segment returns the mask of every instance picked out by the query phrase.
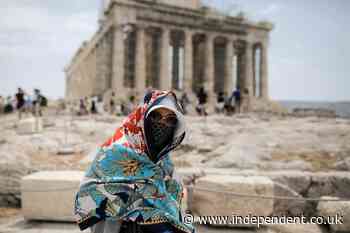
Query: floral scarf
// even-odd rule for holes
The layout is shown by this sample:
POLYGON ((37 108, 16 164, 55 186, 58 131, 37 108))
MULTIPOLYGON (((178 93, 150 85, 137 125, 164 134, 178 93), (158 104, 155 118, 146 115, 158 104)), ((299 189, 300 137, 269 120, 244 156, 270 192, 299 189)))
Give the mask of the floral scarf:
POLYGON ((170 92, 152 91, 145 98, 144 103, 137 108, 133 113, 129 115, 122 125, 108 141, 101 146, 92 164, 87 171, 78 191, 76 195, 75 204, 75 215, 81 231, 92 226, 102 220, 109 220, 107 219, 130 221, 136 221, 140 224, 154 224, 166 222, 170 224, 180 231, 189 233, 194 232, 193 226, 183 223, 180 209, 183 192, 182 185, 172 178, 173 170, 174 169, 168 153, 161 156, 157 163, 152 162, 146 154, 146 144, 144 139, 143 126, 143 122, 144 116, 147 111, 158 99, 167 95, 174 95, 170 92))

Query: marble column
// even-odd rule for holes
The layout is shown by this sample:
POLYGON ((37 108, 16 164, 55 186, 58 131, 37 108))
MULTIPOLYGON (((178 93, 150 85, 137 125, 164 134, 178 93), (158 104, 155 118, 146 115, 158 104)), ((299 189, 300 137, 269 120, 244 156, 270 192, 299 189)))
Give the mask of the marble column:
POLYGON ((214 81, 215 76, 214 57, 214 39, 215 35, 212 34, 208 34, 206 40, 206 44, 205 49, 206 47, 205 68, 205 90, 207 91, 208 95, 208 101, 210 108, 214 105, 215 101, 215 96, 214 87, 215 79, 214 81))
POLYGON ((135 67, 136 85, 136 89, 138 97, 138 98, 142 98, 144 94, 146 87, 146 71, 147 73, 146 66, 146 58, 145 37, 145 28, 141 27, 139 27, 136 32, 136 60, 135 67))
POLYGON ((266 43, 261 47, 261 56, 260 65, 261 69, 260 81, 260 97, 264 99, 268 99, 269 98, 268 89, 268 52, 267 54, 268 47, 266 43))
POLYGON ((160 42, 161 50, 160 70, 160 89, 164 90, 168 90, 171 89, 171 83, 169 65, 169 58, 170 34, 170 30, 166 28, 162 28, 161 44, 160 42))
POLYGON ((224 91, 230 96, 233 91, 234 87, 233 78, 233 67, 234 49, 234 43, 232 39, 229 39, 226 44, 226 48, 225 67, 225 74, 224 91))
POLYGON ((184 89, 186 93, 190 93, 192 92, 193 72, 193 39, 192 41, 193 33, 190 31, 185 31, 185 49, 184 54, 185 52, 184 61, 184 77, 184 89))
POLYGON ((108 78, 109 78, 108 73, 109 66, 108 61, 108 44, 107 37, 105 36, 102 41, 102 51, 103 57, 102 62, 103 60, 103 70, 102 68, 103 76, 103 91, 102 93, 108 90, 109 88, 109 83, 110 85, 108 78))
POLYGON ((253 95, 253 74, 254 76, 253 69, 253 57, 254 59, 253 52, 253 47, 252 43, 247 42, 245 50, 245 62, 244 73, 245 71, 244 80, 244 84, 245 82, 244 88, 246 88, 247 89, 249 93, 249 97, 252 97, 253 95))
POLYGON ((179 66, 180 68, 180 48, 179 41, 173 41, 172 63, 171 76, 171 84, 173 89, 179 89, 180 71, 179 66))
POLYGON ((115 27, 114 31, 113 46, 113 61, 112 86, 112 90, 119 95, 122 94, 124 79, 124 75, 125 71, 124 68, 125 58, 124 54, 125 48, 124 38, 124 34, 122 26, 121 27, 120 25, 115 27))

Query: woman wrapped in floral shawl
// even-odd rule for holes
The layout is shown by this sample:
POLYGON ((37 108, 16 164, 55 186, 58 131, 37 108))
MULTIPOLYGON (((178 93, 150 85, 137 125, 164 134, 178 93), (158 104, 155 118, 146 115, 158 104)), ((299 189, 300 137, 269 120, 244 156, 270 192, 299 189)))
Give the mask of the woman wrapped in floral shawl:
POLYGON ((151 91, 145 96, 144 101, 135 111, 128 116, 121 126, 109 140, 100 147, 94 161, 87 171, 76 195, 75 204, 75 215, 81 231, 91 226, 92 231, 98 233, 135 231, 148 232, 160 232, 164 233, 181 232, 191 233, 195 231, 192 225, 187 224, 182 221, 181 202, 183 195, 183 186, 173 178, 173 165, 168 153, 177 147, 185 137, 185 124, 181 108, 174 93, 163 91, 151 91))

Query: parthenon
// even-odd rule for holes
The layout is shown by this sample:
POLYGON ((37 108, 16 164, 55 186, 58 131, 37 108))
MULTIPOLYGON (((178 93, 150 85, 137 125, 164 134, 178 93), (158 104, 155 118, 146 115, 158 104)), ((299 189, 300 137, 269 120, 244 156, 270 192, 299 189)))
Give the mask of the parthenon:
POLYGON ((269 34, 273 27, 271 23, 265 22, 251 22, 242 15, 231 16, 202 5, 199 0, 110 0, 104 9, 103 14, 99 21, 99 29, 89 41, 83 43, 66 68, 66 98, 71 100, 94 96, 107 96, 114 92, 118 97, 123 98, 133 95, 140 98, 148 87, 172 90, 193 94, 202 86, 208 93, 209 101, 214 101, 216 95, 220 92, 231 94, 234 89, 239 88, 246 91, 248 98, 267 100, 269 95, 268 90, 268 56, 269 34))

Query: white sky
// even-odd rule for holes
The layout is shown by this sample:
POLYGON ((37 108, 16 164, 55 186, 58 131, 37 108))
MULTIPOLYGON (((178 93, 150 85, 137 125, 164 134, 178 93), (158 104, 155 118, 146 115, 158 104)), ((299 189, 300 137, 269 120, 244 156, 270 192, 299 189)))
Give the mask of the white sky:
MULTIPOLYGON (((275 28, 271 34, 271 40, 269 54, 269 80, 270 94, 273 99, 296 100, 350 100, 350 78, 348 77, 350 56, 350 31, 347 26, 350 21, 350 1, 343 0, 205 0, 206 3, 228 12, 245 11, 248 17, 255 20, 267 19, 275 23, 275 28)), ((2 0, 0 4, 0 96, 14 93, 19 85, 29 92, 34 88, 40 88, 48 97, 62 97, 64 93, 64 67, 81 43, 92 35, 97 27, 97 18, 100 0, 2 0)))

